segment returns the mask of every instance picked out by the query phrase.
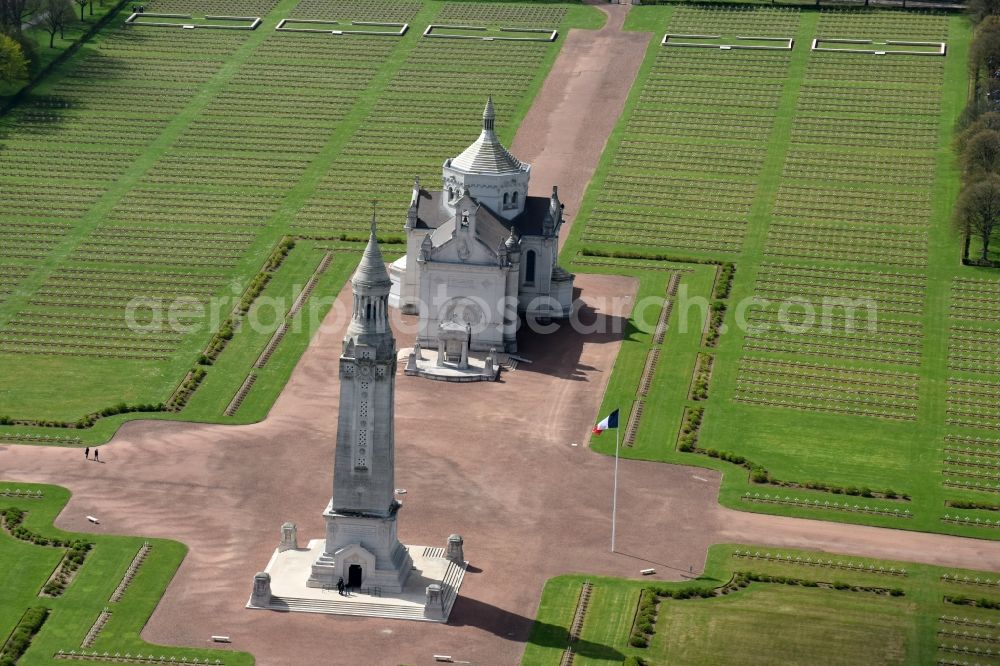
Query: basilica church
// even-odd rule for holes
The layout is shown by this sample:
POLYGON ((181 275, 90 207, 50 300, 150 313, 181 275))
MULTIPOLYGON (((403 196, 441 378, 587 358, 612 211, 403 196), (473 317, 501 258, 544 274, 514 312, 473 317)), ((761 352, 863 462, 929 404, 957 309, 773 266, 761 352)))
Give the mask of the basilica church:
POLYGON ((495 112, 491 98, 484 109, 482 130, 478 138, 458 156, 444 160, 441 190, 425 190, 415 182, 404 228, 407 240, 407 254, 392 264, 390 305, 419 316, 418 343, 428 348, 437 344, 440 333, 459 325, 469 329, 469 350, 515 352, 519 315, 544 320, 565 319, 571 312, 574 276, 557 265, 558 241, 564 212, 554 185, 550 197, 528 196, 531 165, 520 162, 501 143, 494 132, 495 112))

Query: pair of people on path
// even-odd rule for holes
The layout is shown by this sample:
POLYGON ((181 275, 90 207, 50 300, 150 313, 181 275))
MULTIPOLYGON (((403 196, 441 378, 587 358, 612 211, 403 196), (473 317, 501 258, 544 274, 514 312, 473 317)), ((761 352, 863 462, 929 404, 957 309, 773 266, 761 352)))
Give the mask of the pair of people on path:
POLYGON ((345 591, 350 591, 346 587, 342 577, 338 579, 337 586, 338 592, 341 596, 345 596, 345 591))
MULTIPOLYGON (((99 449, 95 447, 94 452, 94 461, 100 462, 99 457, 99 449)), ((85 459, 90 459, 89 456, 90 449, 87 446, 85 449, 85 459)))

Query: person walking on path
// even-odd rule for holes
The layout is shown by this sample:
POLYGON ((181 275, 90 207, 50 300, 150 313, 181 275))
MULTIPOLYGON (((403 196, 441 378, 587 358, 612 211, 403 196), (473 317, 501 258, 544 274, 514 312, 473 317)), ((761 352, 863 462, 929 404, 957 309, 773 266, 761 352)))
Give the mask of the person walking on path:
POLYGON ((100 462, 99 457, 99 449, 95 448, 94 455, 94 460, 98 462, 100 462))
MULTIPOLYGON (((89 446, 85 448, 85 459, 89 460, 89 446)), ((96 453, 95 454, 96 456, 96 453)))
POLYGON ((339 595, 342 596, 344 595, 344 581, 342 577, 338 579, 337 586, 337 587, 339 595))

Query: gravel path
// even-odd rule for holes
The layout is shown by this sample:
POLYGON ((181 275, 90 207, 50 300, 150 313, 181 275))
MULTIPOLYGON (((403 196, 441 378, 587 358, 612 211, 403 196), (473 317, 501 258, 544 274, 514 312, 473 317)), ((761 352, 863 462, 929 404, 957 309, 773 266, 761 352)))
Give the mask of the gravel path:
POLYGON ((607 24, 599 31, 571 30, 566 37, 558 57, 518 131, 510 150, 519 159, 532 164, 530 195, 549 196, 553 184, 558 186, 561 200, 566 204, 567 222, 564 226, 560 240, 565 241, 581 200, 595 170, 608 138, 618 119, 642 62, 652 33, 621 32, 630 5, 606 5, 591 1, 608 15, 607 24))

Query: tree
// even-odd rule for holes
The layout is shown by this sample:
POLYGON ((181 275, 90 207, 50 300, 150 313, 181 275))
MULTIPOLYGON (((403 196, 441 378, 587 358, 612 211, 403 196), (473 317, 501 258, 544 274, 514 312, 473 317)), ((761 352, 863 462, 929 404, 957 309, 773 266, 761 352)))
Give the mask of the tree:
POLYGON ((972 234, 979 235, 982 245, 982 260, 988 263, 988 251, 992 233, 1000 224, 1000 176, 991 175, 969 185, 960 195, 956 210, 956 223, 961 231, 966 234, 966 244, 972 234))
POLYGON ((28 62, 19 43, 7 35, 0 34, 0 82, 8 83, 27 78, 28 74, 28 62))
POLYGON ((1000 132, 1000 113, 991 111, 982 114, 976 117, 961 133, 957 135, 955 144, 957 152, 963 153, 967 144, 972 137, 984 130, 991 130, 1000 132))
POLYGON ((982 67, 986 67, 990 77, 994 75, 1000 68, 1000 16, 989 16, 980 24, 970 45, 969 60, 970 73, 975 77, 982 67))
POLYGON ((40 8, 41 0, 0 0, 0 31, 13 36, 21 35, 22 27, 40 8))
POLYGON ((961 156, 966 176, 971 179, 977 179, 985 175, 997 173, 1000 169, 1000 133, 991 129, 983 129, 969 139, 961 156))
POLYGON ((968 11, 974 22, 978 23, 988 16, 1000 14, 1000 0, 969 0, 966 4, 968 11))
POLYGON ((70 4, 69 0, 42 0, 42 4, 41 8, 43 16, 42 25, 50 37, 50 48, 54 48, 54 38, 57 33, 62 33, 67 23, 75 19, 75 14, 70 4))
POLYGON ((84 20, 84 12, 85 8, 89 1, 90 0, 73 0, 80 8, 80 21, 83 22, 84 20))

